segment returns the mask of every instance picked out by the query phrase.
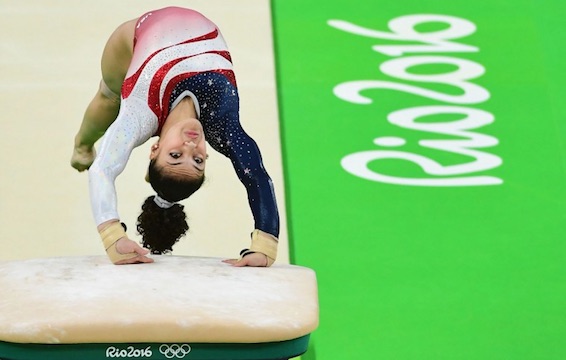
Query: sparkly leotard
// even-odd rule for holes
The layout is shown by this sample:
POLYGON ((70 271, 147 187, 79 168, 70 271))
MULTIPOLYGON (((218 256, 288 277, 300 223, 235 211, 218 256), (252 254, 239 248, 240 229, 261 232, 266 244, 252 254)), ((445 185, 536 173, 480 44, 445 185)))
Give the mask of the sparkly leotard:
POLYGON ((170 7, 147 13, 138 20, 135 33, 133 58, 122 86, 120 111, 117 118, 104 135, 95 161, 89 170, 91 204, 97 226, 110 219, 118 219, 116 193, 114 182, 117 176, 122 172, 133 149, 146 141, 152 136, 158 135, 170 111, 185 97, 190 96, 193 100, 208 143, 216 150, 230 159, 238 177, 247 189, 248 198, 256 228, 277 236, 279 232, 279 217, 272 182, 263 165, 260 152, 254 140, 245 133, 239 122, 239 99, 229 51, 217 26, 199 13, 188 9, 170 7))

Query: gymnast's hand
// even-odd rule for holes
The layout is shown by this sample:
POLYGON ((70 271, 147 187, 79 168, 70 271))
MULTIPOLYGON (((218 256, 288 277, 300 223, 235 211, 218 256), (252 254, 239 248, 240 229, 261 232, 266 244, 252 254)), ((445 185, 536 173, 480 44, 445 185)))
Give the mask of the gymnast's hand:
POLYGON ((239 259, 231 259, 223 260, 224 263, 230 264, 236 267, 242 267, 246 266, 257 267, 267 267, 268 263, 267 256, 264 254, 258 252, 252 253, 245 256, 239 259))
POLYGON ((96 156, 96 152, 94 147, 89 147, 75 146, 71 160, 71 166, 80 172, 89 169, 93 162, 96 156))
POLYGON ((127 238, 127 237, 123 237, 116 242, 116 250, 121 254, 128 254, 132 253, 132 257, 128 259, 121 260, 115 263, 117 265, 131 264, 144 263, 150 263, 154 262, 154 260, 146 256, 149 252, 149 250, 141 247, 138 243, 127 238))

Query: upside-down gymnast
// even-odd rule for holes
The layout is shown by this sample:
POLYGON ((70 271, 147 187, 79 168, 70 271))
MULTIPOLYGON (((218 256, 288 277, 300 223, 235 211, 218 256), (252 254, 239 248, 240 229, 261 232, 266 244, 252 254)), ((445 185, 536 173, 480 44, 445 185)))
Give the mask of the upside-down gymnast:
POLYGON ((176 7, 169 7, 146 13, 138 19, 125 22, 114 31, 107 42, 101 58, 102 78, 99 89, 87 108, 75 140, 71 164, 78 171, 89 170, 89 188, 92 210, 98 231, 110 260, 116 264, 148 263, 154 261, 147 254, 168 253, 188 229, 183 206, 178 203, 198 190, 203 182, 207 156, 206 141, 215 149, 230 159, 239 179, 246 188, 255 224, 250 248, 242 250, 239 259, 229 259, 224 261, 237 266, 269 266, 276 260, 279 228, 279 217, 272 182, 262 163, 260 151, 254 140, 242 129, 239 120, 239 99, 230 53, 217 26, 197 11, 176 7), (142 246, 129 239, 118 215, 115 179, 124 169, 133 149, 149 140, 153 135, 159 138, 151 147, 147 179, 156 193, 144 201, 136 226, 142 238, 142 246), (102 137, 97 154, 93 144, 102 137))

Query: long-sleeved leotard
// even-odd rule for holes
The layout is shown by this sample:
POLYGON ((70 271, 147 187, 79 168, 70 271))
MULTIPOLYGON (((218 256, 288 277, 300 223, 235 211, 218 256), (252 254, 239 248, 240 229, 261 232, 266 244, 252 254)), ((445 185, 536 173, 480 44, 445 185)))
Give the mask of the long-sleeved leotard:
POLYGON ((171 7, 147 13, 138 20, 135 33, 133 57, 121 90, 121 104, 119 114, 102 139, 97 158, 89 170, 90 193, 92 209, 97 225, 112 219, 118 219, 116 192, 114 182, 117 176, 122 172, 133 149, 146 141, 152 136, 159 135, 164 122, 171 110, 185 97, 190 96, 193 100, 208 143, 216 150, 230 159, 238 177, 247 190, 249 204, 255 221, 255 228, 269 233, 277 237, 279 232, 279 217, 272 182, 263 165, 260 152, 254 140, 245 133, 239 122, 239 99, 229 51, 216 25, 197 12, 181 8, 171 7))

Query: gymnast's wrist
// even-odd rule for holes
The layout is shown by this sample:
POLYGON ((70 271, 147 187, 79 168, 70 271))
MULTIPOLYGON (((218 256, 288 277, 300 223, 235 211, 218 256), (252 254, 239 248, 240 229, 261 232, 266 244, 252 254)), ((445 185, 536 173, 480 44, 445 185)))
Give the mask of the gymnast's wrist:
POLYGON ((271 266, 275 261, 277 257, 278 239, 273 235, 257 229, 252 232, 251 245, 249 250, 243 252, 242 257, 248 255, 248 254, 257 252, 266 255, 267 259, 267 267, 271 266))
POLYGON ((118 221, 114 221, 109 224, 105 226, 99 227, 99 233, 105 249, 108 256, 113 263, 117 263, 118 261, 131 258, 137 256, 132 253, 127 254, 123 254, 118 252, 116 243, 123 238, 127 238, 127 235, 125 229, 122 224, 118 221))
POLYGON ((106 250, 116 243, 120 238, 127 236, 125 230, 119 221, 113 221, 108 224, 99 227, 99 234, 104 246, 105 250, 106 250))

